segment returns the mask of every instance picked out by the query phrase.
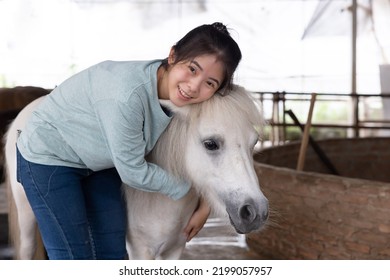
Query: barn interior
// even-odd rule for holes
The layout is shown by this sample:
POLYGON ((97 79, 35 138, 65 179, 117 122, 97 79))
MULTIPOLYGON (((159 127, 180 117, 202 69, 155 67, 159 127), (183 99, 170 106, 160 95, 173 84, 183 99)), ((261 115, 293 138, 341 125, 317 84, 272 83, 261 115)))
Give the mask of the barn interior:
MULTIPOLYGON (((219 21, 225 23, 241 49, 243 56, 235 75, 235 82, 251 92, 264 118, 264 126, 255 149, 254 166, 262 190, 270 202, 270 215, 268 225, 260 231, 247 234, 237 234, 226 219, 212 216, 198 235, 186 247, 182 259, 252 260, 259 259, 288 260, 341 259, 390 260, 390 153, 388 149, 390 142, 390 27, 390 0, 324 0, 320 1, 290 0, 277 1, 269 0, 174 0, 137 1, 129 0, 0 0, 0 137, 3 138, 8 126, 22 108, 33 100, 48 93, 65 79, 89 66, 105 60, 143 60, 167 57, 171 46, 189 30, 201 24, 219 21)), ((1 167, 0 204, 0 259, 12 259, 14 255, 8 232, 8 201, 3 171, 1 167)), ((2 148, 0 158, 4 162, 2 148)))

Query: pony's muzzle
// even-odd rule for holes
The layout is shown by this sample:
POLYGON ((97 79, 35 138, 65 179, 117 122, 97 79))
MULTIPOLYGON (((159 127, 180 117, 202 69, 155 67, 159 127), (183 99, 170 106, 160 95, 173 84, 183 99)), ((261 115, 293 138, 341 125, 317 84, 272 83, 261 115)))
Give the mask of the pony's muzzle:
POLYGON ((269 214, 268 207, 268 200, 264 199, 260 205, 252 201, 249 202, 237 208, 233 207, 232 208, 228 207, 227 210, 231 223, 234 227, 237 232, 241 234, 248 233, 252 231, 260 229, 264 225, 268 219, 269 214))

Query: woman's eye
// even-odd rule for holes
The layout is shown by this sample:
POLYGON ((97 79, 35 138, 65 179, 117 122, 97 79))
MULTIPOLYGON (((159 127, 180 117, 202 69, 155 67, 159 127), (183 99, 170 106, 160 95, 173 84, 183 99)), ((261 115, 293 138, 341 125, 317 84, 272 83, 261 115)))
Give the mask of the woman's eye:
POLYGON ((207 82, 207 85, 212 88, 215 88, 215 84, 212 82, 207 82))
POLYGON ((213 151, 217 150, 219 149, 219 145, 213 140, 207 140, 203 142, 204 147, 208 150, 213 151))
POLYGON ((196 73, 196 69, 192 66, 189 66, 189 69, 191 73, 196 73))

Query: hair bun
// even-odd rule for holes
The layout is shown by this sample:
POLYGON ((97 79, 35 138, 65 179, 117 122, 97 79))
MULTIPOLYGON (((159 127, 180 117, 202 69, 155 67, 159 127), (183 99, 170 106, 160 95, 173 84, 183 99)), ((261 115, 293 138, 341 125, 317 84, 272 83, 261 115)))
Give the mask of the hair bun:
POLYGON ((230 35, 226 27, 223 23, 219 22, 216 22, 211 25, 217 30, 227 35, 230 35))

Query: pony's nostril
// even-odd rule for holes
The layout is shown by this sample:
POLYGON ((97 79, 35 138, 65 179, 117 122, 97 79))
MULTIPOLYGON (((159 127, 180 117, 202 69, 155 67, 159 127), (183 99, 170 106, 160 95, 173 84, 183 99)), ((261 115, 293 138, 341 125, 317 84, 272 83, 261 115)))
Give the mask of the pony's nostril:
POLYGON ((251 205, 246 205, 240 208, 242 209, 239 210, 239 214, 242 219, 249 222, 249 223, 253 221, 254 220, 256 216, 256 212, 255 211, 251 205))

